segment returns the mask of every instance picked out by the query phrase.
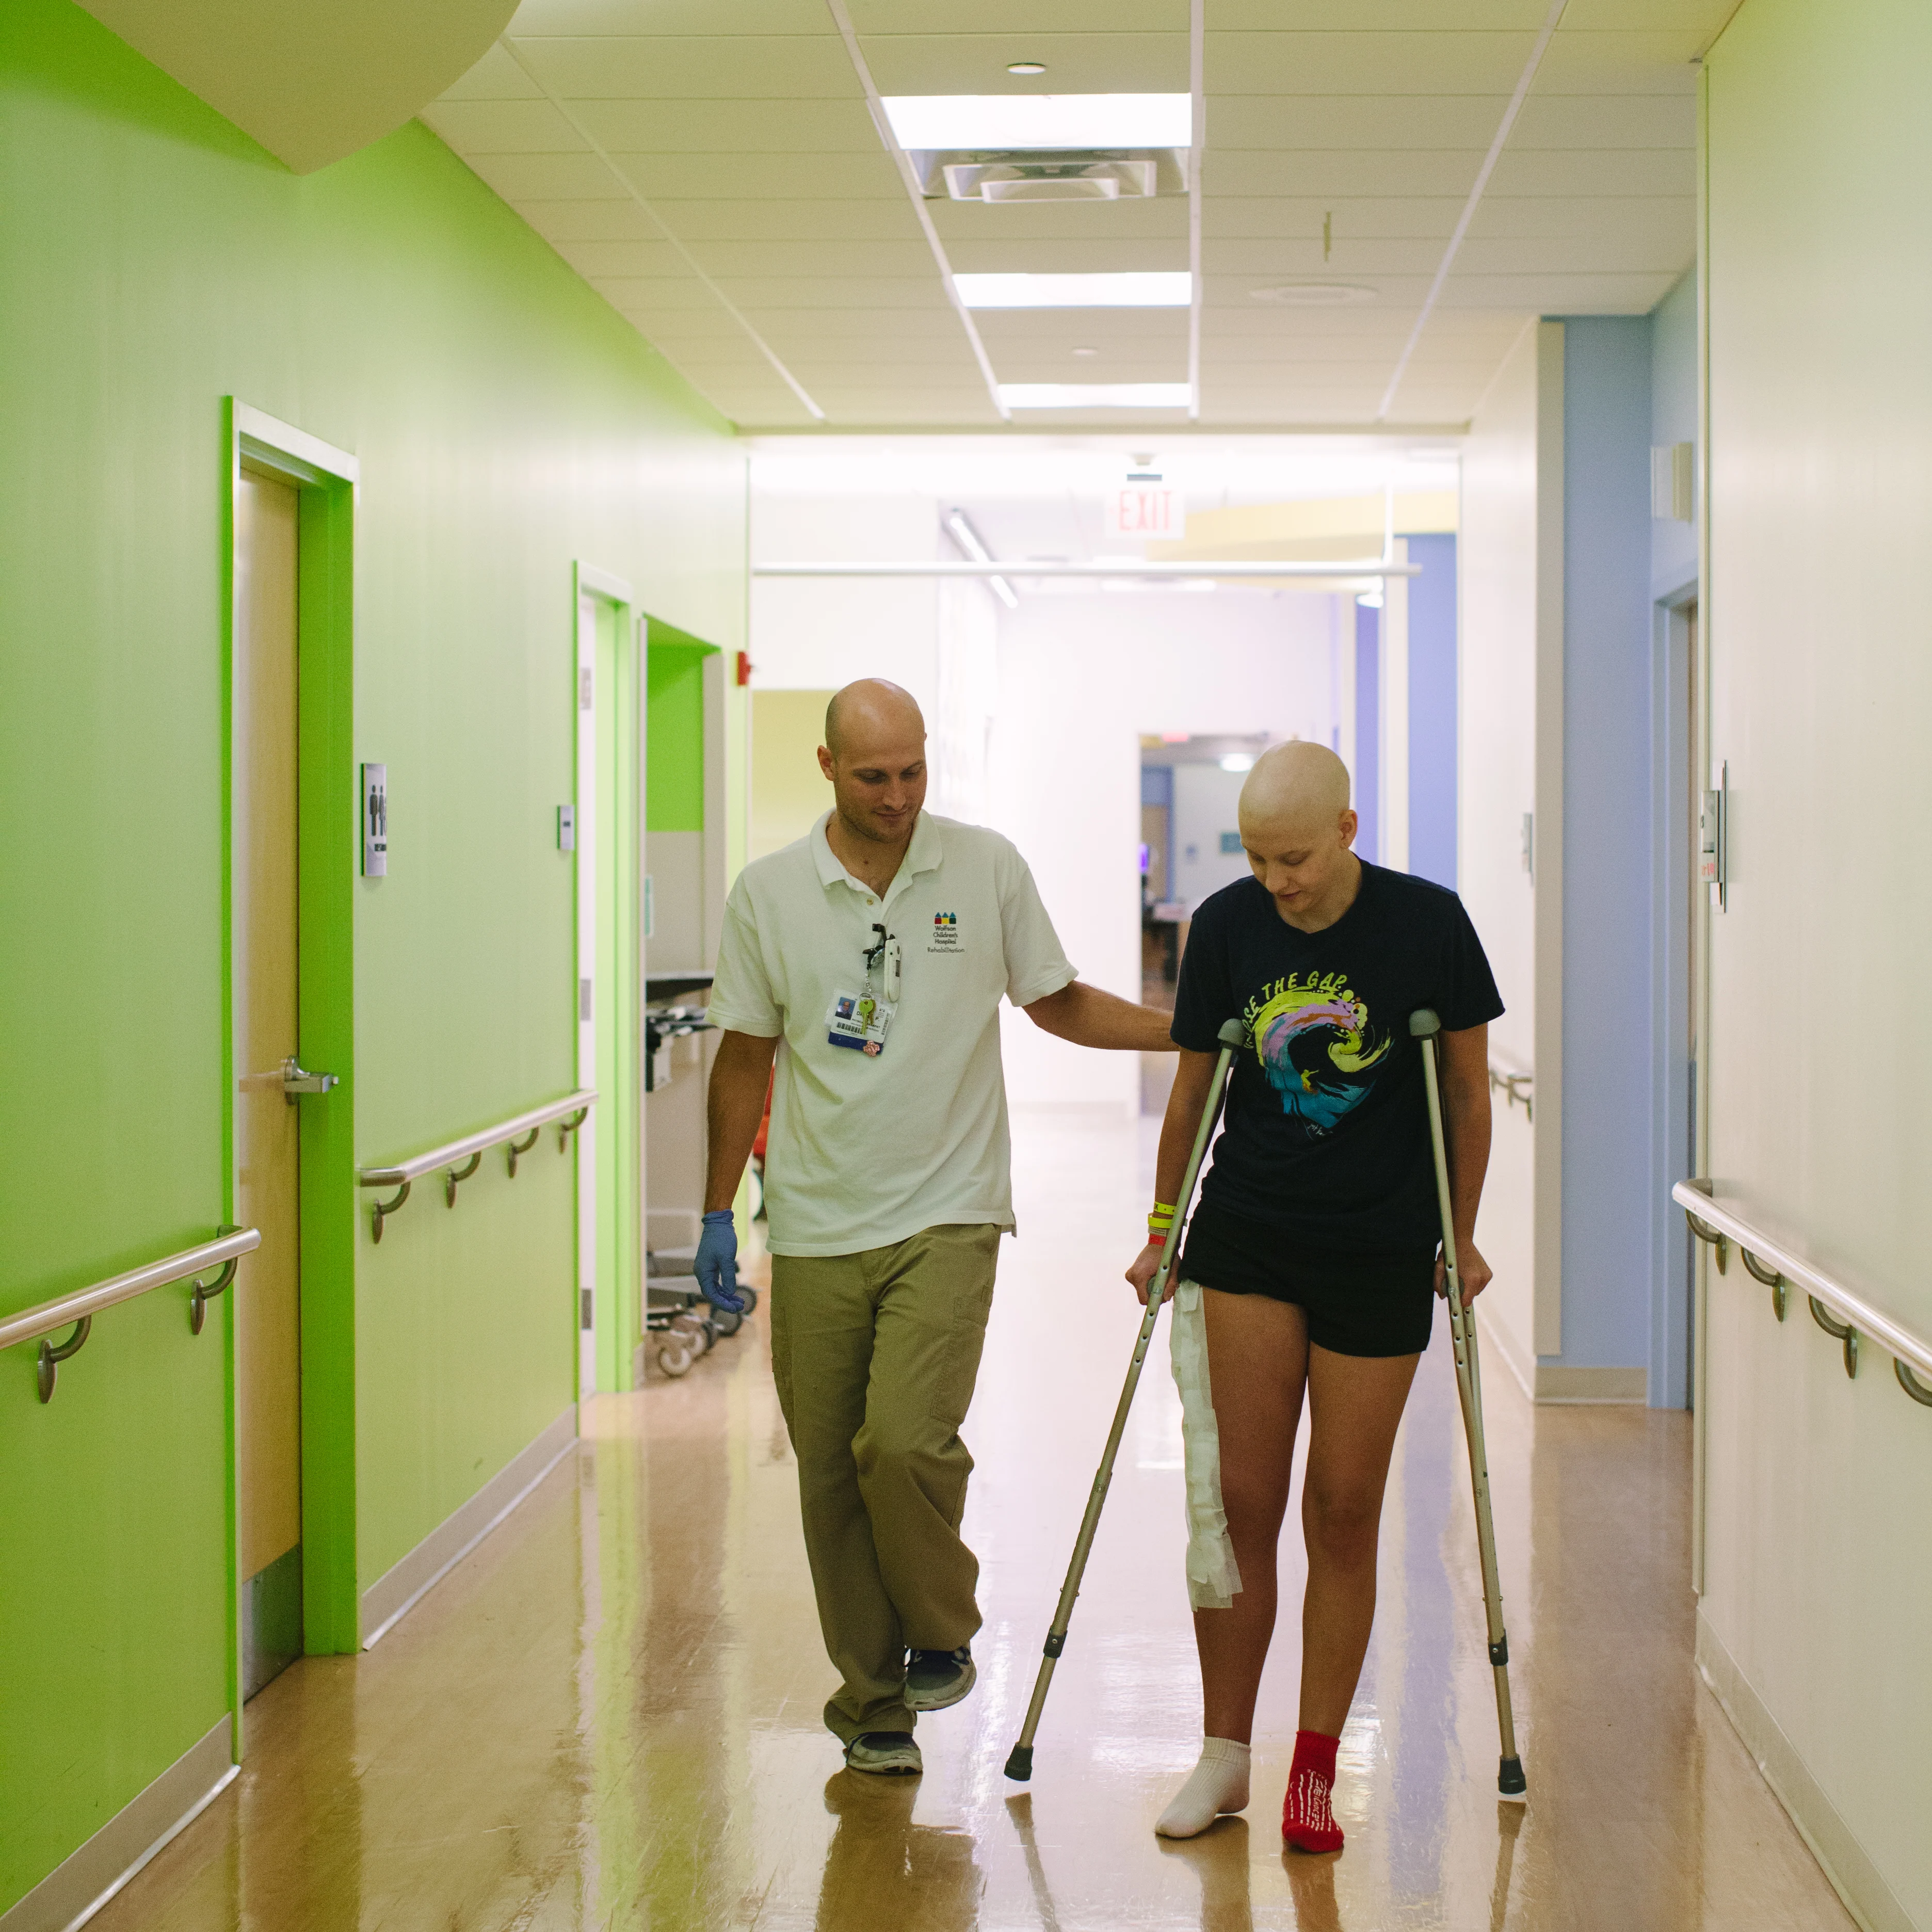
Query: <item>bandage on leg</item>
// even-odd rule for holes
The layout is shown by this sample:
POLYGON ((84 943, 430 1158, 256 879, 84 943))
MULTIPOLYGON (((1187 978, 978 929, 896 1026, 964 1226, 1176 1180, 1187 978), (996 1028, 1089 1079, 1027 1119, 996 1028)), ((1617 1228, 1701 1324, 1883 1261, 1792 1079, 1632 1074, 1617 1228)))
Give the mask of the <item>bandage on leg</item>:
POLYGON ((1220 1815, 1243 1810, 1249 1802, 1250 1746, 1232 1740, 1207 1736, 1197 1766, 1156 1822, 1156 1833, 1172 1838, 1190 1838, 1206 1830, 1220 1815))
POLYGON ((1284 1804, 1282 1831, 1285 1841, 1294 1849, 1311 1852, 1332 1852, 1342 1849, 1345 1835, 1335 1823, 1330 1803, 1338 1739, 1314 1731, 1298 1732, 1295 1752, 1284 1804))

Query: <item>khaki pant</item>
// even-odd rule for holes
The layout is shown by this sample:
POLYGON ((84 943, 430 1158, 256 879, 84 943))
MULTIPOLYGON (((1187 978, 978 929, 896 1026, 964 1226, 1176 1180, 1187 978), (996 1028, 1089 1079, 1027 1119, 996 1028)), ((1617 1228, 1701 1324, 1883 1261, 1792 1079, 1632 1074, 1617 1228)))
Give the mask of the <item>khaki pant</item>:
POLYGON ((916 1720, 903 1702, 906 1648, 952 1649, 968 1642, 981 1624, 974 1594, 979 1564, 958 1534, 973 1461, 958 1432, 973 1394, 992 1297, 1000 1231, 982 1225, 936 1226, 898 1244, 837 1257, 773 1257, 770 1330, 775 1381, 798 1465, 804 1531, 826 1648, 843 1682, 824 1710, 826 1726, 844 1742, 870 1730, 911 1731, 916 1720))

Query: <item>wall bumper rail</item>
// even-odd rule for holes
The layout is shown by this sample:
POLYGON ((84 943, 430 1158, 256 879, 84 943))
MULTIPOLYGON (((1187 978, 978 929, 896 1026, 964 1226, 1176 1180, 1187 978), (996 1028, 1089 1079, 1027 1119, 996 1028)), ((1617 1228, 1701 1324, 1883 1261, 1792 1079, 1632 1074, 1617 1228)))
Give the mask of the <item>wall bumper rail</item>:
POLYGON ((1721 1272, 1728 1246, 1735 1246, 1750 1276, 1772 1289, 1773 1310, 1780 1322, 1786 1316, 1787 1290, 1795 1288, 1806 1294, 1812 1318, 1820 1328, 1841 1343, 1846 1376, 1857 1376, 1862 1339, 1870 1341, 1892 1355, 1898 1385, 1916 1401, 1932 1408, 1932 1342, 1916 1334, 1716 1198, 1712 1183, 1701 1178, 1678 1183, 1671 1197, 1684 1210, 1694 1234, 1713 1247, 1721 1272))
POLYGON ((495 1146, 506 1146, 508 1177, 516 1178, 520 1156, 530 1153, 544 1127, 554 1122, 558 1126, 559 1153, 568 1151, 570 1136, 585 1121, 598 1096, 594 1090, 582 1090, 400 1162, 358 1169, 358 1185, 365 1189, 395 1189, 392 1198, 372 1203, 372 1238, 380 1244, 386 1220, 397 1213, 410 1197, 413 1182, 441 1171, 446 1206, 454 1208, 460 1184, 476 1174, 484 1154, 495 1146))
POLYGON ((232 1283, 240 1257, 260 1246, 261 1237, 256 1229, 224 1226, 214 1239, 0 1319, 0 1349, 38 1339, 38 1384, 40 1402, 50 1402, 57 1383, 59 1365, 76 1354, 88 1340, 95 1314, 160 1287, 187 1280, 191 1283, 189 1309, 191 1332, 201 1334, 208 1302, 232 1283), (62 1329, 70 1331, 57 1342, 50 1339, 62 1329))

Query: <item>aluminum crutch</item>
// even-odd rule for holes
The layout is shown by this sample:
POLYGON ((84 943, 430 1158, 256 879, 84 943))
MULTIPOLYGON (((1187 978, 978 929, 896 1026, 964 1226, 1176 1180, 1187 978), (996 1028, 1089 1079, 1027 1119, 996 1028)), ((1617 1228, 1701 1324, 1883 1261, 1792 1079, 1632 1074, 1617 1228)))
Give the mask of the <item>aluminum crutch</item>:
POLYGON ((1050 1629, 1022 1730, 1004 1768, 1006 1778, 1020 1782, 1030 1778, 1034 1739, 1057 1661, 1060 1655, 1144 1359, 1156 1324, 1200 1169, 1223 1096, 1234 1054, 1246 1042, 1246 1030, 1240 1021, 1231 1018, 1220 1029, 1220 1049, 1185 1172, 1174 1220, 1159 1268, 1149 1284, 1145 1310, 1103 1455, 1095 1478, 1050 1629))
POLYGON ((1489 1655, 1492 1665, 1501 1746, 1498 1790, 1501 1798, 1516 1803, 1526 1802, 1526 1780, 1516 1744, 1508 1668, 1508 1656, 1490 1503, 1478 1346, 1473 1312, 1463 1305, 1456 1250, 1439 1078, 1439 1017, 1433 1010, 1423 1007, 1411 1015, 1410 1032, 1420 1043, 1440 1217, 1448 1306, 1460 1401, 1469 1460, 1486 1612, 1489 1655))

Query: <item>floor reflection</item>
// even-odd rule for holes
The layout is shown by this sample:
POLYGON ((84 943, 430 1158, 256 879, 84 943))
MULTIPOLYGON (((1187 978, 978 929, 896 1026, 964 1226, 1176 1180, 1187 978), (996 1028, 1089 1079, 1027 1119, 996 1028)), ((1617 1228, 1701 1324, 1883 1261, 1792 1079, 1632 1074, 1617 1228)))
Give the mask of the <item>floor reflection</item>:
MULTIPOLYGON (((580 1450, 370 1654, 299 1663, 250 1706, 245 1774, 100 1915, 102 1932, 1772 1932, 1850 1924, 1692 1667, 1685 1419, 1625 1408, 1532 1411, 1497 1363, 1487 1380, 1492 1476, 1530 1806, 1496 1803, 1495 1718, 1453 1376, 1442 1343, 1424 1365, 1391 1476, 1377 1635, 1343 1742, 1336 1810, 1350 1842, 1335 1858, 1283 1855, 1276 1822, 1294 1731, 1295 1624, 1286 1619, 1263 1688, 1251 1812, 1184 1845, 1156 1840, 1150 1823, 1198 1750, 1200 1716, 1180 1556, 1185 1538, 1176 1401, 1165 1373, 1146 1378, 1024 1788, 1001 1777, 1136 1327, 1116 1252, 1145 1194, 1144 1136, 1116 1120, 1064 1112, 1016 1122, 1021 1240, 1009 1244, 970 1438, 979 1460, 968 1527, 983 1562, 979 1690, 921 1726, 924 1778, 880 1781, 844 1772, 818 1715, 829 1686, 798 1531, 795 1479, 764 1357, 763 1316, 678 1381, 586 1406, 580 1450)), ((1284 1552, 1284 1604, 1299 1599, 1299 1552, 1284 1552)))

